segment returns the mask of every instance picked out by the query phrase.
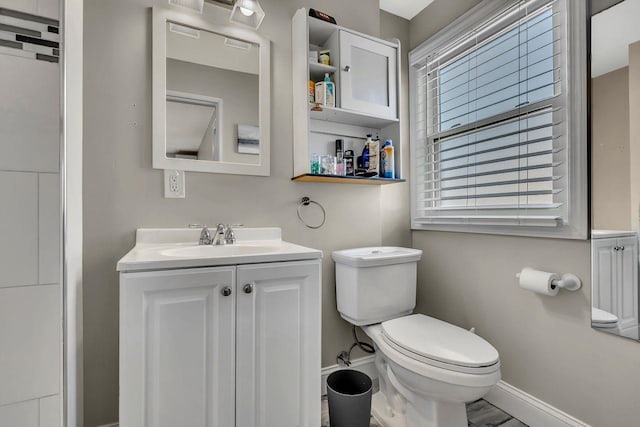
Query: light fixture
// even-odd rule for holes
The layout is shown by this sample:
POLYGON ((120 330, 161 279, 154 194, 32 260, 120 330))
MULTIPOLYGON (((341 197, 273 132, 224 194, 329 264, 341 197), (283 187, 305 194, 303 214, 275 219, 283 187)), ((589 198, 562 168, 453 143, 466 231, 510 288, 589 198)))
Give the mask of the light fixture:
POLYGON ((257 30, 265 16, 265 13, 257 0, 237 0, 231 13, 230 22, 244 25, 257 30))
POLYGON ((190 9, 199 13, 202 13, 203 11, 204 0, 168 0, 169 4, 186 8, 190 9))
POLYGON ((189 27, 173 23, 169 23, 169 31, 180 34, 189 37, 197 39, 201 38, 200 37, 200 31, 196 29, 189 27))
POLYGON ((225 37, 224 41, 224 45, 230 47, 239 49, 247 51, 251 48, 251 44, 237 39, 226 37, 225 37))

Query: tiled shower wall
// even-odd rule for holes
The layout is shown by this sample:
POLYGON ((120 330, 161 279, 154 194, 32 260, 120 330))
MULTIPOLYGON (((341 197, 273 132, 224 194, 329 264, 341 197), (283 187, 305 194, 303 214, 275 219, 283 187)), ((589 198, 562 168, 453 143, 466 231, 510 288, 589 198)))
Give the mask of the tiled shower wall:
POLYGON ((59 12, 59 0, 0 0, 0 426, 40 427, 59 426, 61 296, 59 283, 60 175, 59 165, 60 119, 59 12))

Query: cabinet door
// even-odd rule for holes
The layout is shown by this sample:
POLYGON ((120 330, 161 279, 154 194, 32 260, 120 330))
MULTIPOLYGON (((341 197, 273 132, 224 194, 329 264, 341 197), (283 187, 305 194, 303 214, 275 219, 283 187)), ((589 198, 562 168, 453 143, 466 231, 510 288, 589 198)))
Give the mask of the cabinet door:
POLYGON ((616 239, 594 239, 592 242, 592 276, 593 280, 592 287, 592 306, 599 308, 614 314, 615 298, 614 293, 617 276, 616 272, 617 268, 616 257, 617 253, 614 249, 616 243, 616 239))
POLYGON ((616 311, 613 313, 618 316, 621 333, 625 336, 638 339, 638 242, 636 237, 618 238, 618 279, 616 285, 616 311))
POLYGON ((238 427, 315 427, 320 425, 321 313, 320 260, 296 262, 238 266, 237 325, 237 357, 236 394, 237 408, 236 421, 238 427))
POLYGON ((120 427, 173 427, 177 426, 202 427, 229 427, 234 425, 234 373, 235 267, 223 267, 120 274, 120 427), (222 295, 225 288, 231 291, 231 295, 222 295))
POLYGON ((392 118, 397 118, 397 49, 388 45, 345 31, 340 30, 340 86, 336 90, 340 99, 340 107, 365 113, 392 118))

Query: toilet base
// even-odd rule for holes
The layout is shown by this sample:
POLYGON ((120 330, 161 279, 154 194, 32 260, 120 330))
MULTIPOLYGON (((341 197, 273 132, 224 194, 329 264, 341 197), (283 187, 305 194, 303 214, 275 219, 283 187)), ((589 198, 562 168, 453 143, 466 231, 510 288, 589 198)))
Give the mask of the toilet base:
POLYGON ((375 420, 383 427, 467 427, 468 424, 465 404, 458 403, 428 402, 422 401, 427 404, 418 410, 409 403, 406 407, 406 413, 399 412, 390 410, 385 397, 381 392, 377 392, 372 399, 372 414, 375 420))
POLYGON ((392 413, 387 404, 385 396, 379 391, 372 396, 372 414, 375 420, 383 427, 405 427, 407 424, 403 413, 392 413))

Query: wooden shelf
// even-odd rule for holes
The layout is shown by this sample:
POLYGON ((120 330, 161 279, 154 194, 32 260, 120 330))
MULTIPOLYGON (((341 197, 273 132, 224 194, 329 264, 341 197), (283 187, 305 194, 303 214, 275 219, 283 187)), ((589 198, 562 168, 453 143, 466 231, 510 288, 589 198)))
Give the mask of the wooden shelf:
POLYGON ((292 178, 293 181, 302 182, 316 182, 329 183, 352 184, 377 185, 383 185, 401 182, 405 182, 405 179, 393 179, 376 177, 344 176, 326 175, 308 174, 304 174, 292 178))
POLYGON ((325 73, 334 74, 337 70, 336 66, 322 64, 322 63, 311 61, 309 61, 309 68, 310 76, 311 80, 318 81, 322 80, 325 73))
POLYGON ((318 120, 346 124, 371 128, 380 129, 394 123, 399 123, 398 119, 370 115, 354 111, 347 110, 335 107, 322 106, 322 111, 310 111, 310 118, 314 120, 318 120))

